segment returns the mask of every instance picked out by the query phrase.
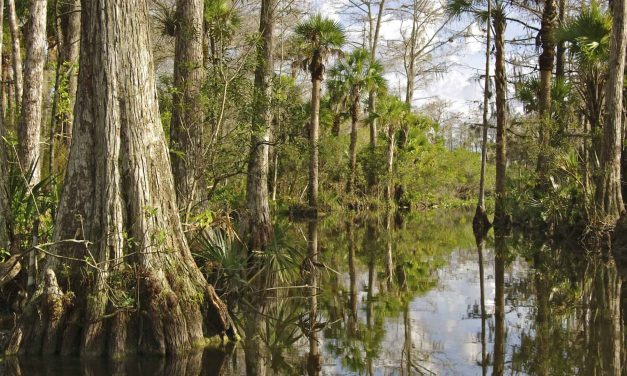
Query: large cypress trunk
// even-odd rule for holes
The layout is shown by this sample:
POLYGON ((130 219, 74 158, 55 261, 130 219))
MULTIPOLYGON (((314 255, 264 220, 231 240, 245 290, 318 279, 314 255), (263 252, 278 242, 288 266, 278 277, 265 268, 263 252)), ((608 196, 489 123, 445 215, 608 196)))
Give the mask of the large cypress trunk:
POLYGON ((495 10, 493 14, 493 24, 495 32, 495 55, 496 59, 495 72, 496 104, 497 120, 496 153, 495 212, 494 225, 505 225, 507 220, 505 210, 506 180, 506 166, 507 162, 506 151, 506 131, 508 119, 507 97, 507 85, 505 67, 505 59, 504 52, 505 44, 504 37, 506 24, 504 11, 501 4, 495 10))
POLYGON ((555 56, 555 44, 554 31, 556 27, 556 19, 557 13, 555 0, 546 0, 545 3, 541 21, 541 25, 540 36, 542 48, 542 52, 539 58, 540 79, 539 100, 539 108, 540 126, 539 131, 540 151, 537 163, 537 171, 540 175, 541 180, 539 184, 544 185, 548 182, 544 181, 548 165, 548 141, 550 137, 551 105, 551 96, 552 78, 555 56))
POLYGON ((46 4, 47 0, 32 0, 29 5, 29 15, 28 28, 26 34, 26 59, 24 69, 24 84, 22 100, 22 109, 18 128, 19 150, 19 160, 23 171, 33 171, 29 183, 33 185, 40 181, 40 137, 43 108, 42 107, 43 93, 44 65, 46 57, 46 4))
POLYGON ((7 353, 68 354, 119 356, 126 353, 169 354, 185 351, 202 341, 203 337, 217 333, 236 335, 225 306, 197 268, 187 244, 178 214, 168 152, 160 120, 150 46, 147 2, 143 0, 82 0, 81 58, 73 140, 53 237, 56 245, 50 250, 36 291, 12 334, 7 353))
POLYGON ((273 69, 273 32, 275 0, 262 0, 259 31, 262 36, 262 41, 258 49, 257 62, 255 73, 255 92, 251 144, 248 164, 247 185, 247 212, 243 237, 248 239, 248 246, 250 251, 257 250, 264 250, 270 242, 272 235, 272 225, 269 208, 268 176, 269 166, 269 153, 270 131, 272 119, 271 106, 272 89, 271 84, 273 69))
POLYGON ((201 90, 205 80, 206 74, 203 63, 203 14, 204 4, 202 0, 177 0, 177 14, 178 26, 176 34, 174 69, 174 85, 177 89, 173 96, 173 109, 170 133, 172 156, 172 168, 175 179, 175 185, 179 209, 184 210, 184 219, 192 211, 192 207, 198 204, 202 190, 203 146, 203 128, 204 116, 201 90))
POLYGON ((620 167, 622 143, 623 97, 623 83, 625 63, 625 49, 627 45, 627 29, 625 23, 626 9, 625 0, 613 0, 612 7, 613 25, 610 46, 609 71, 606 86, 606 121, 603 128, 603 137, 601 146, 600 169, 595 195, 596 206, 598 219, 602 221, 615 222, 624 210, 621 188, 621 172, 620 167))
MULTIPOLYGON (((70 108, 74 108, 77 86, 77 65, 79 56, 80 36, 80 0, 67 0, 59 3, 59 16, 61 35, 61 44, 59 50, 59 63, 63 65, 59 68, 59 72, 67 82, 67 91, 70 108)), ((63 131, 62 135, 66 144, 69 145, 72 135, 73 115, 72 111, 67 113, 63 113, 60 122, 63 131)))

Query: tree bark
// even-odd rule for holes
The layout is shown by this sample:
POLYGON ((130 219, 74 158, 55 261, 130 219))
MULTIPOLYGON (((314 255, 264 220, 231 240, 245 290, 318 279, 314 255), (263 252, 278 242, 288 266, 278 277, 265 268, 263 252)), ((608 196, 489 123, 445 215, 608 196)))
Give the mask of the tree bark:
POLYGON ((262 0, 259 31, 263 38, 257 52, 257 64, 255 72, 255 85, 253 119, 247 178, 247 211, 246 226, 243 236, 248 239, 248 252, 265 250, 272 240, 272 225, 269 207, 268 176, 269 170, 269 147, 272 118, 271 110, 273 63, 273 35, 275 0, 262 0))
POLYGON ((32 172, 29 183, 35 186, 40 180, 40 168, 41 164, 40 151, 40 137, 43 112, 42 104, 43 98, 44 65, 47 53, 46 46, 46 30, 47 0, 32 0, 29 5, 29 17, 26 35, 26 59, 24 69, 24 86, 22 100, 22 109, 18 128, 19 150, 19 160, 23 172, 32 172))
MULTIPOLYGON (((563 80, 565 77, 565 56, 566 50, 564 41, 559 41, 557 45, 556 51, 555 76, 557 80, 563 80)), ((558 0, 558 24, 561 28, 565 22, 565 15, 566 7, 565 0, 558 0)))
POLYGON ((412 14, 412 25, 409 43, 409 51, 405 51, 406 86, 405 102, 410 109, 412 105, 414 92, 415 68, 416 41, 418 30, 417 3, 418 1, 414 0, 413 5, 414 10, 412 14))
POLYGON ((60 119, 63 139, 66 145, 70 144, 72 136, 73 114, 73 110, 75 102, 78 76, 77 71, 80 42, 80 0, 64 0, 59 3, 59 17, 61 33, 61 37, 59 52, 59 62, 61 65, 59 72, 67 81, 67 90, 70 112, 64 113, 60 119))
POLYGON ((333 113, 332 131, 332 135, 335 137, 339 137, 341 129, 341 126, 342 118, 338 111, 333 113))
MULTIPOLYGON (((412 111, 414 92, 415 69, 416 61, 416 44, 418 36, 418 4, 417 0, 413 0, 412 25, 408 48, 406 44, 404 55, 404 63, 406 74, 406 87, 405 102, 409 111, 412 111)), ((400 127, 397 142, 399 151, 404 149, 408 140, 409 134, 409 128, 406 122, 400 127)), ((399 205, 400 203, 405 201, 403 192, 405 191, 404 187, 399 184, 395 189, 395 199, 399 205)))
POLYGON ((354 191, 356 182, 357 147, 357 132, 359 117, 361 111, 360 104, 361 99, 359 93, 352 93, 351 116, 351 128, 349 152, 349 178, 347 184, 347 193, 351 195, 354 191))
MULTIPOLYGON (((371 60, 375 61, 376 57, 376 53, 382 21, 382 17, 385 10, 385 0, 380 0, 374 32, 371 43, 371 60)), ((377 136, 377 121, 375 117, 370 120, 370 145, 372 148, 376 148, 377 136)), ((368 113, 372 115, 376 110, 377 91, 373 89, 369 91, 368 104, 368 113)), ((369 181, 371 186, 375 184, 375 181, 369 181)))
POLYGON ((386 158, 386 167, 387 177, 386 182, 385 197, 389 205, 391 205, 393 198, 393 180, 394 158, 395 136, 395 131, 394 126, 390 123, 387 128, 387 136, 388 140, 386 158))
POLYGON ((487 160, 487 145, 488 139, 489 117, 490 79, 491 40, 492 34, 491 28, 492 10, 492 0, 488 0, 487 5, 486 38, 485 67, 484 93, 483 104, 483 124, 482 135, 480 179, 478 201, 475 216, 473 220, 474 227, 478 233, 483 233, 484 228, 488 228, 490 224, 485 209, 485 176, 487 160))
POLYGON ((620 167, 622 143, 623 103, 623 83, 625 63, 625 50, 627 46, 627 28, 625 22, 627 8, 624 0, 613 0, 612 5, 612 11, 613 21, 610 48, 608 79, 606 85, 606 120, 604 125, 600 159, 600 171, 596 188, 595 197, 598 220, 614 224, 624 210, 621 188, 621 172, 620 167))
POLYGON ((551 98, 552 80, 555 57, 555 34, 557 12, 555 0, 546 0, 545 3, 541 21, 541 25, 540 36, 542 48, 542 52, 539 57, 540 85, 538 96, 539 102, 539 116, 540 120, 539 135, 540 150, 537 163, 536 170, 540 178, 540 185, 544 187, 547 183, 545 173, 547 172, 549 160, 548 151, 548 141, 550 137, 551 129, 551 98))
POLYGON ((309 206, 317 212, 318 200, 319 176, 319 121, 321 84, 322 76, 312 73, 312 92, 311 97, 312 104, 309 135, 310 139, 310 152, 309 179, 308 194, 309 206))
POLYGON ((173 96, 173 110, 170 131, 170 147, 173 151, 172 156, 172 170, 174 174, 178 208, 184 211, 183 218, 186 223, 189 215, 199 203, 202 190, 203 146, 203 127, 204 117, 201 88, 205 82, 206 73, 204 68, 203 37, 202 37, 204 4, 202 0, 177 0, 176 16, 178 21, 176 32, 174 69, 174 84, 176 90, 173 96))
POLYGON ((130 353, 151 354, 172 354, 186 351, 209 335, 217 333, 236 334, 225 306, 195 264, 184 235, 176 204, 173 178, 158 107, 149 36, 147 0, 82 0, 81 62, 72 146, 53 237, 56 245, 50 250, 43 269, 43 282, 31 299, 12 334, 7 353, 106 355, 115 357, 130 353))
MULTIPOLYGON (((7 145, 4 138, 6 135, 6 128, 4 114, 4 103, 0 100, 0 250, 4 249, 9 250, 9 239, 8 224, 10 216, 8 185, 8 160, 7 145)), ((3 30, 4 14, 4 0, 0 0, 0 30, 3 30)), ((2 65, 3 40, 0 37, 0 72, 4 72, 2 65)), ((4 83, 1 83, 0 88, 4 94, 4 83)))
POLYGON ((21 103, 23 90, 23 82, 22 61, 20 43, 20 35, 15 5, 15 0, 7 0, 8 14, 8 18, 11 35, 12 45, 12 58, 13 68, 15 104, 16 112, 16 116, 19 116, 19 112, 21 107, 21 103))
POLYGON ((496 151, 496 171, 495 194, 496 195, 494 224, 504 225, 507 220, 505 209, 506 185, 506 167, 507 163, 506 148, 506 129, 508 125, 507 90, 507 84, 505 68, 505 57, 504 53, 505 43, 504 37, 506 25, 504 10, 498 7, 493 13, 493 24, 495 32, 495 56, 496 60, 495 73, 496 104, 497 120, 496 151))

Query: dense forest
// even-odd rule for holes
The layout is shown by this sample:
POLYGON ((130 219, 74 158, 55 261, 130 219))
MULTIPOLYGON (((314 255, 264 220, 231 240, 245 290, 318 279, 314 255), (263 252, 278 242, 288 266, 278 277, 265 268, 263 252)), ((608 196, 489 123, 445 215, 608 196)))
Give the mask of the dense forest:
MULTIPOLYGON (((0 0, 0 346, 6 356, 79 355, 118 358, 131 355, 173 355, 207 347, 242 346, 248 375, 266 375, 263 364, 251 360, 266 344, 281 341, 286 348, 306 337, 308 374, 321 374, 321 331, 325 339, 335 338, 332 324, 348 317, 347 331, 359 333, 355 259, 366 269, 367 330, 372 330, 370 302, 385 302, 387 311, 408 312, 409 302, 437 285, 428 270, 446 265, 445 249, 478 246, 485 346, 484 267, 485 241, 495 250, 496 295, 493 312, 496 339, 505 335, 504 268, 519 256, 533 265, 535 287, 560 279, 538 265, 551 263, 549 256, 522 247, 521 233, 554 244, 575 240, 584 254, 603 253, 603 265, 618 265, 604 280, 603 295, 625 300, 625 291, 608 286, 607 278, 627 278, 627 217, 623 197, 627 195, 627 150, 625 150, 625 59, 627 50, 627 5, 625 0, 0 0), (264 316, 288 314, 272 299, 299 298, 307 302, 307 310, 269 328, 264 316), (350 288, 343 292, 335 267, 347 262, 350 288), (347 295, 348 315, 324 308, 347 295), (459 226, 472 223, 476 243, 459 226), (329 249, 345 249, 346 259, 329 249), (505 251, 510 243, 521 252, 505 251)), ((613 330, 624 333, 609 351, 614 375, 625 371, 624 308, 615 307, 613 330)), ((541 363, 542 323, 554 292, 535 291, 539 321, 534 355, 541 363)), ((484 352, 478 362, 502 374, 508 348, 497 339, 490 357, 484 352)), ((557 257, 571 264, 581 262, 581 252, 557 257)), ((583 283, 579 295, 595 296, 593 282, 583 283)), ((408 359, 409 374, 427 374, 408 359)), ((511 361, 527 356, 524 342, 511 361)), ((596 281, 596 274, 586 271, 579 278, 596 281)), ((341 357, 341 340, 329 345, 341 357)), ((524 374, 551 374, 526 368, 524 374)))

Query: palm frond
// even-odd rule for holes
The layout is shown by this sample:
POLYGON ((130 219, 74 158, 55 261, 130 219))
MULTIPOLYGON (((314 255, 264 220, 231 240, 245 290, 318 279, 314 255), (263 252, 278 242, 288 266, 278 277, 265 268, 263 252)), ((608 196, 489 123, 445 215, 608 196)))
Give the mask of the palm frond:
POLYGON ((609 14, 603 11, 597 2, 593 1, 589 8, 583 9, 580 14, 573 19, 565 26, 558 29, 556 33, 557 40, 571 43, 570 50, 581 65, 599 64, 607 60, 609 54, 610 36, 612 24, 611 18, 609 14))
POLYGON ((295 29, 295 33, 304 41, 312 46, 312 49, 324 49, 328 50, 336 48, 340 48, 346 43, 346 34, 344 29, 340 23, 325 17, 320 14, 316 14, 305 21, 298 24, 295 29))

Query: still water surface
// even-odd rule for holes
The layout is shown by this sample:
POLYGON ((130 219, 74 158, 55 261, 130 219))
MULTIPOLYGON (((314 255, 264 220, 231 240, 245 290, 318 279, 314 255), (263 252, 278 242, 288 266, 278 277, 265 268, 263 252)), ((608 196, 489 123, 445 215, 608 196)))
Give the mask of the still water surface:
POLYGON ((493 234, 478 244, 471 232, 471 214, 448 211, 434 211, 403 216, 384 213, 380 216, 327 218, 317 223, 282 223, 286 235, 307 260, 289 287, 274 285, 264 298, 240 302, 237 316, 246 339, 238 345, 173 359, 143 358, 114 363, 97 360, 27 358, 2 360, 1 368, 9 375, 312 375, 627 375, 625 317, 627 310, 627 287, 622 289, 627 267, 616 263, 611 256, 582 251, 575 245, 551 244, 520 234, 495 239, 493 234))

